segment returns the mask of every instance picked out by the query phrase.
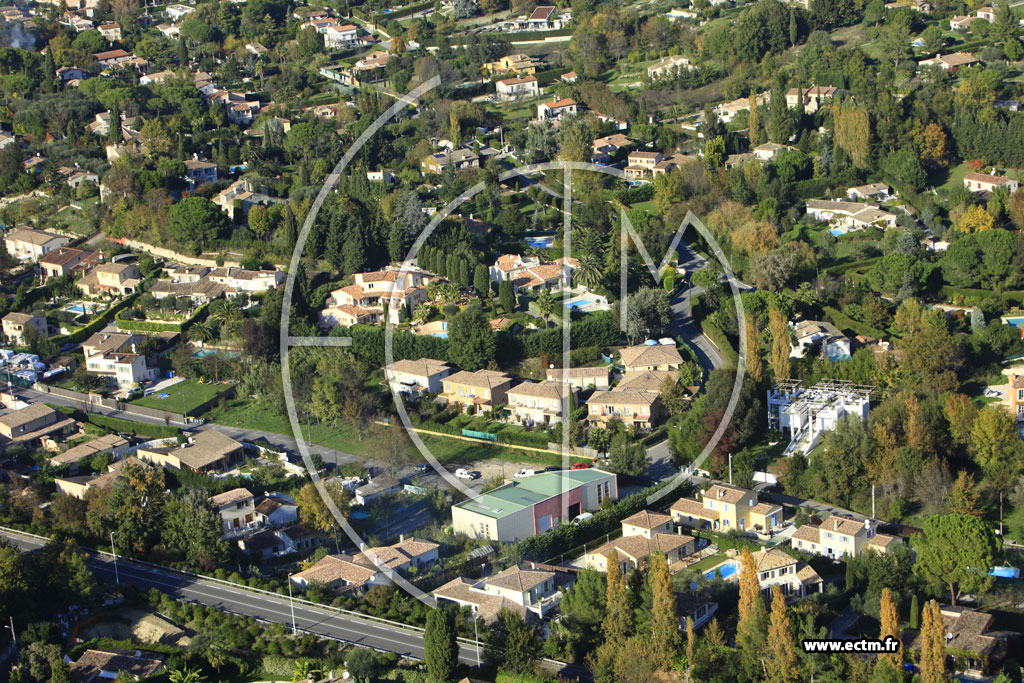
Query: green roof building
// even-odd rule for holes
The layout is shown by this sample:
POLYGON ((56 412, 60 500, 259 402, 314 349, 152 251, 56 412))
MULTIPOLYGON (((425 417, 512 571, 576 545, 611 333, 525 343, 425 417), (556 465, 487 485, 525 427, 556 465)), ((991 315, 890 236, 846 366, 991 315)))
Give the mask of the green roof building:
POLYGON ((605 498, 618 499, 616 475, 595 469, 547 472, 514 480, 475 498, 458 504, 452 508, 453 529, 473 537, 506 542, 514 542, 549 530, 561 523, 568 522, 586 511, 598 510, 605 498))

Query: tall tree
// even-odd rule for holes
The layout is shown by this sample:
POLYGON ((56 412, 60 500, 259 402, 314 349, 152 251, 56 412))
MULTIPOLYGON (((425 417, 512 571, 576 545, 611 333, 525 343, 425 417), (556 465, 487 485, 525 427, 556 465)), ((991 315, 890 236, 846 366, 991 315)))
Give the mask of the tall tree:
POLYGON ((607 558, 607 583, 605 617, 602 628, 606 643, 613 645, 624 643, 632 631, 632 614, 629 604, 627 585, 622 574, 618 556, 616 551, 612 549, 607 558))
POLYGON ((112 493, 107 502, 108 508, 112 510, 115 525, 114 542, 118 553, 147 553, 155 543, 164 501, 164 478, 162 469, 139 464, 129 464, 123 468, 116 482, 112 493))
POLYGON ((779 585, 775 584, 773 588, 773 594, 769 627, 766 648, 766 666, 767 680, 773 683, 791 683, 798 678, 797 658, 790 623, 790 618, 787 612, 785 598, 779 585))
POLYGON ((687 616, 686 621, 686 655, 688 667, 692 667, 695 654, 696 644, 696 636, 694 630, 694 622, 692 616, 687 616))
POLYGON ((205 491, 194 489, 187 489, 168 499, 163 516, 163 530, 162 535, 164 544, 183 553, 190 565, 212 570, 220 556, 224 555, 226 548, 222 538, 222 523, 220 515, 213 508, 205 491))
POLYGON ((473 283, 474 289, 478 297, 487 300, 491 298, 490 280, 487 267, 483 264, 478 264, 474 270, 473 283))
POLYGON ((651 555, 649 577, 652 593, 652 600, 650 630, 650 638, 654 647, 656 662, 659 667, 667 667, 678 653, 679 641, 679 625, 677 613, 676 594, 674 590, 666 556, 661 552, 651 555))
POLYGON ((498 289, 499 301, 502 308, 506 313, 512 313, 516 307, 516 296, 512 282, 508 280, 502 280, 499 285, 498 289))
POLYGON ((761 144, 761 123, 756 94, 752 92, 749 97, 748 134, 749 141, 751 148, 761 144))
POLYGON ((541 640, 538 630, 533 624, 526 622, 520 614, 508 609, 502 609, 498 614, 498 618, 488 634, 488 658, 497 665, 500 670, 516 674, 532 674, 541 650, 541 640))
POLYGON ((471 305, 455 315, 448 325, 448 350, 449 360, 461 369, 472 372, 483 368, 494 359, 496 343, 495 336, 487 318, 479 305, 471 305))
POLYGON ((745 547, 742 554, 740 566, 738 616, 736 640, 744 661, 753 676, 757 675, 752 667, 760 668, 762 649, 765 644, 766 611, 760 590, 755 559, 749 549, 745 547))
POLYGON ((769 106, 770 113, 769 130, 769 137, 771 141, 780 144, 787 144, 793 133, 793 120, 786 99, 785 92, 781 86, 777 85, 772 88, 769 106))
POLYGON ((453 680, 458 664, 458 644, 456 639, 457 633, 455 626, 454 616, 449 610, 436 607, 428 612, 425 626, 424 637, 425 662, 431 678, 440 683, 447 683, 453 680))
POLYGON ((772 340, 772 344, 770 354, 773 373, 775 380, 788 379, 791 375, 790 355, 791 351, 789 326, 783 313, 777 307, 771 307, 769 311, 769 330, 772 340))
POLYGON ((892 593, 888 588, 884 588, 881 595, 880 612, 880 627, 879 640, 884 641, 890 637, 901 643, 899 649, 894 653, 879 655, 879 659, 888 662, 897 670, 902 670, 902 647, 900 621, 897 606, 892 593))
POLYGON ((914 537, 914 546, 917 551, 917 560, 913 569, 921 578, 935 586, 945 586, 949 591, 952 604, 956 605, 961 592, 977 593, 986 591, 992 585, 993 579, 989 574, 999 555, 999 544, 987 523, 975 517, 958 514, 928 516, 923 525, 923 533, 914 537))
POLYGON ((945 630, 938 604, 935 600, 930 600, 925 606, 922 620, 921 639, 920 676, 921 683, 942 683, 948 679, 945 670, 946 657, 945 652, 945 630))
POLYGON ((764 370, 764 365, 761 353, 761 339, 752 316, 745 316, 745 330, 746 356, 745 361, 747 374, 756 384, 760 385, 763 380, 764 370))

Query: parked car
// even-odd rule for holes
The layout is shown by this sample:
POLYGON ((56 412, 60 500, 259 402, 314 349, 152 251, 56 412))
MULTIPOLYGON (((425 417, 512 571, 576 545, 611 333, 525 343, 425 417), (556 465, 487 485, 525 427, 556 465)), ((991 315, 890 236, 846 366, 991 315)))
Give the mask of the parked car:
POLYGON ((579 470, 591 468, 593 465, 590 463, 585 463, 579 462, 581 463, 575 463, 571 466, 570 470, 579 470))
POLYGON ((460 468, 455 471, 455 476, 460 479, 469 480, 474 478, 471 473, 467 470, 463 468, 460 468))
POLYGON ((587 521, 593 519, 593 514, 589 512, 583 512, 571 521, 575 524, 580 524, 587 521))
POLYGON ((416 465, 415 470, 416 472, 421 474, 429 472, 431 468, 429 464, 424 463, 416 465))
POLYGON ((514 474, 514 478, 520 478, 532 476, 536 473, 534 469, 521 469, 520 471, 514 474))

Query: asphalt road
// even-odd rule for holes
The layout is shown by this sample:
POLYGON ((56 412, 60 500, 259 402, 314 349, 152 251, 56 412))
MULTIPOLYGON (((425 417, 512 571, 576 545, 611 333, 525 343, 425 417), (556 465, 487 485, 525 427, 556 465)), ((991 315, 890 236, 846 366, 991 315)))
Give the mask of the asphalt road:
MULTIPOLYGON (((150 567, 123 558, 114 563, 108 556, 90 555, 88 565, 98 579, 108 583, 120 582, 129 583, 141 589, 155 588, 177 599, 189 600, 232 613, 240 614, 264 621, 292 625, 292 605, 287 597, 262 594, 231 587, 220 583, 150 567)), ((294 624, 299 631, 420 660, 424 659, 424 644, 421 630, 384 623, 299 602, 294 602, 294 624)), ((0 535, 25 552, 37 550, 45 544, 42 540, 1 530, 0 535)), ((589 672, 582 668, 545 660, 545 667, 583 681, 590 680, 589 672)), ((478 645, 460 641, 460 661, 473 667, 478 663, 478 645)), ((480 645, 479 657, 484 653, 480 645)))

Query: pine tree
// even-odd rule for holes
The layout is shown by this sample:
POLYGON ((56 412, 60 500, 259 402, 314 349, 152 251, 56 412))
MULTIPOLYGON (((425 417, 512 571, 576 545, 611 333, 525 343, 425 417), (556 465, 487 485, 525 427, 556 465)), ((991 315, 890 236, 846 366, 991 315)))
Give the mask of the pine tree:
POLYGON ((679 625, 677 611, 676 598, 666 556, 661 553, 654 553, 650 560, 649 575, 652 591, 650 635, 659 668, 668 666, 677 654, 679 645, 679 625))
MULTIPOLYGON (((899 642, 901 636, 899 613, 892 593, 888 588, 884 588, 881 595, 880 620, 880 630, 879 639, 885 641, 889 636, 899 642)), ((888 662, 896 669, 902 668, 902 643, 899 649, 894 653, 879 655, 879 660, 888 662)))
POLYGON ((761 128, 760 115, 756 96, 753 92, 749 97, 748 135, 751 148, 761 144, 761 128))
POLYGON ((945 669, 945 631, 940 610, 938 604, 935 600, 931 600, 925 605, 921 633, 920 683, 941 683, 947 680, 945 669))
POLYGON ((745 547, 742 555, 739 582, 739 596, 736 640, 746 665, 752 668, 758 665, 765 640, 766 612, 760 589, 755 561, 749 549, 745 547))
POLYGON ((791 351, 789 326, 784 316, 778 308, 772 307, 769 311, 769 330, 772 338, 771 355, 771 361, 774 378, 778 380, 790 378, 791 374, 790 355, 791 351))
POLYGON ((910 610, 909 625, 910 629, 915 630, 919 630, 920 618, 920 611, 919 600, 916 592, 912 597, 910 610))
POLYGON ((745 317, 746 369, 746 373, 755 383, 759 384, 763 381, 764 366, 761 354, 761 342, 760 337, 752 316, 745 317))
POLYGON ((427 615, 424 637, 425 662, 431 678, 440 683, 446 683, 453 680, 458 663, 458 655, 459 649, 456 638, 456 630, 453 616, 449 611, 439 608, 433 608, 427 615))
POLYGON ((773 683, 791 683, 797 679, 797 658, 790 623, 790 619, 787 613, 785 599, 779 586, 775 585, 773 589, 773 596, 767 642, 767 659, 766 666, 767 680, 773 683))
POLYGON ((606 609, 605 619, 602 624, 602 629, 606 643, 620 645, 628 638, 632 629, 632 616, 630 608, 626 583, 622 574, 617 552, 613 550, 607 557, 607 576, 606 609))

